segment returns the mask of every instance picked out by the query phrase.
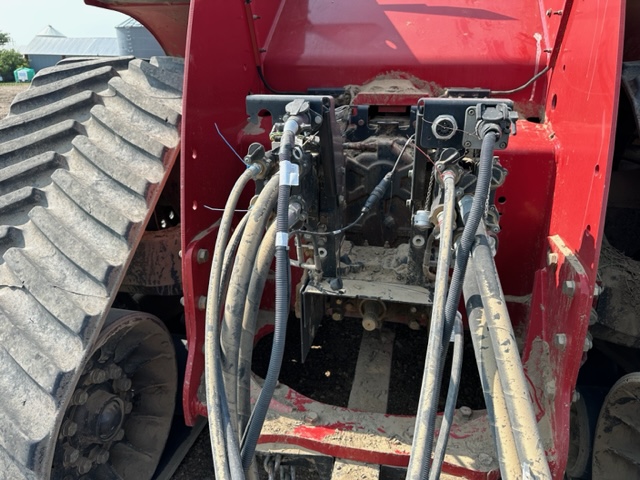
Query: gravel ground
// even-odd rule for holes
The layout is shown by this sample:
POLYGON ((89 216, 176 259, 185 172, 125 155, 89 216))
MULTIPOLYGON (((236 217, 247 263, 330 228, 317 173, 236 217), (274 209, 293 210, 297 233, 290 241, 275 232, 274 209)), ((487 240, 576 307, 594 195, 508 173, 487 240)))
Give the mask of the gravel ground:
POLYGON ((9 112, 9 107, 14 97, 19 93, 27 89, 30 84, 26 83, 17 84, 13 83, 6 84, 4 83, 0 83, 0 118, 4 118, 9 112))

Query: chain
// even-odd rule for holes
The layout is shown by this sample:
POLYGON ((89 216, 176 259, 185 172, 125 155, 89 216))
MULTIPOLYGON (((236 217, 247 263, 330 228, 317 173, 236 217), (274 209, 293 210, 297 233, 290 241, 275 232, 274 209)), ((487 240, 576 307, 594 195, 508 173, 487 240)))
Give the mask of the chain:
POLYGON ((435 181, 435 171, 436 173, 435 166, 432 170, 432 173, 430 177, 427 193, 426 195, 425 210, 429 211, 431 206, 433 189, 435 181))

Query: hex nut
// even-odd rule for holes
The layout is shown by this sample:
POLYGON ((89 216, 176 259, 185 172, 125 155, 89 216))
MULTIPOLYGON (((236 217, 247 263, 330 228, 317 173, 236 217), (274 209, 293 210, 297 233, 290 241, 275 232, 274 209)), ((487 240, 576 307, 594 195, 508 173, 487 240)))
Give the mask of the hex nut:
POLYGON ((472 416, 473 412, 473 411, 470 407, 466 406, 461 406, 463 407, 460 407, 459 411, 462 416, 466 418, 470 418, 472 416))
POLYGON ((197 252, 196 257, 197 263, 202 264, 206 263, 208 261, 209 257, 209 251, 206 249, 199 249, 197 252))

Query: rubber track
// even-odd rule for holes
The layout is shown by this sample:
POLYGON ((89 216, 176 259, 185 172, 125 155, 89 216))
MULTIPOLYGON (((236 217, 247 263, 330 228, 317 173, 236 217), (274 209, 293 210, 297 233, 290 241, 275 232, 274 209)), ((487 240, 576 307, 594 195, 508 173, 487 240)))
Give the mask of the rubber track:
POLYGON ((85 358, 95 340, 179 150, 183 60, 155 57, 149 62, 123 57, 66 62, 38 73, 29 89, 15 97, 8 117, 0 121, 0 345, 0 393, 0 477, 17 480, 49 478, 56 433, 85 358))

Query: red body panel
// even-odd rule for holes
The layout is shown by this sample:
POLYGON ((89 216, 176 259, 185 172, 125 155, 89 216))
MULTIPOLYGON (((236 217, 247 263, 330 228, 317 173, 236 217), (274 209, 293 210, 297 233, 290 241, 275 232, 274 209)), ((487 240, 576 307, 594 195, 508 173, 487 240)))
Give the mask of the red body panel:
MULTIPOLYGON (((610 171, 619 86, 624 18, 624 1, 595 2, 550 0, 511 2, 464 0, 437 3, 420 1, 356 0, 329 3, 321 0, 232 2, 192 0, 187 35, 182 160, 183 273, 189 348, 189 363, 185 385, 185 411, 189 422, 207 411, 195 396, 203 370, 202 346, 204 313, 197 308, 198 298, 206 293, 209 264, 198 264, 194 258, 198 248, 212 248, 219 214, 203 206, 222 207, 235 180, 244 167, 216 134, 214 123, 242 155, 250 142, 264 137, 266 128, 248 127, 244 110, 245 95, 268 91, 257 76, 256 65, 260 65, 271 88, 284 91, 305 91, 311 87, 342 87, 348 84, 362 84, 378 76, 416 77, 414 83, 429 92, 445 87, 480 87, 503 91, 519 86, 549 64, 551 70, 531 86, 510 95, 523 117, 542 118, 542 123, 518 121, 518 133, 499 157, 510 174, 497 195, 502 216, 497 263, 506 295, 531 296, 528 302, 510 305, 515 328, 525 341, 523 357, 554 478, 562 478, 568 447, 569 406, 582 356, 595 282, 610 171), (572 296, 562 292, 565 280, 575 281, 576 289, 572 296), (558 252, 558 265, 546 265, 547 252, 558 252), (566 343, 559 342, 557 335, 566 335, 566 343)), ((183 5, 163 6, 149 15, 133 4, 119 8, 148 24, 170 53, 180 52, 180 27, 161 32, 162 19, 174 14, 179 27, 183 5)), ((293 435, 278 440, 309 447, 307 439, 293 435)), ((625 49, 625 58, 638 58, 638 42, 625 49)), ((356 457, 377 463, 376 457, 362 450, 356 457)), ((312 448, 323 452, 323 442, 315 442, 312 448)), ((478 472, 454 472, 473 478, 478 472)), ((336 453, 327 444, 325 453, 336 453)))

